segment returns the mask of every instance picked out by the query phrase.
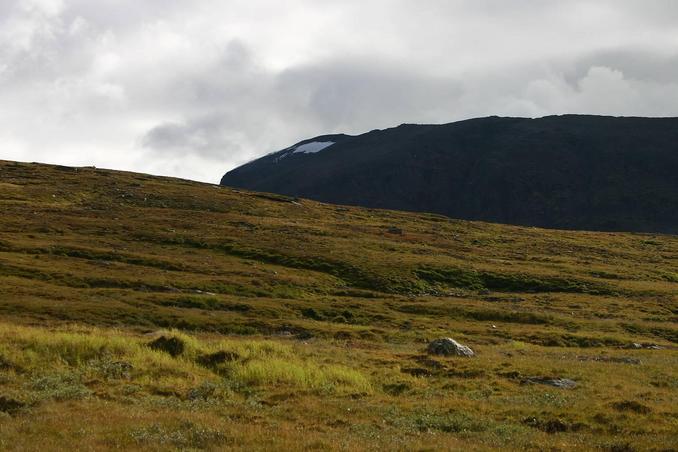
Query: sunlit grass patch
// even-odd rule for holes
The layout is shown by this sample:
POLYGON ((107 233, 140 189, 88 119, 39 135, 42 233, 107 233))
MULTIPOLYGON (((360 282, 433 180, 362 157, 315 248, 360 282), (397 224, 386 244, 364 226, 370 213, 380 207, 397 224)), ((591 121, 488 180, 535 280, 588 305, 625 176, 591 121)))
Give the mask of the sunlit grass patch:
POLYGON ((289 358, 295 355, 294 349, 290 345, 268 340, 224 340, 214 343, 211 347, 212 351, 224 351, 232 353, 239 358, 244 360, 263 359, 274 357, 283 358, 289 358))
POLYGON ((369 381, 359 372, 343 366, 330 365, 321 367, 314 363, 297 360, 285 360, 277 358, 266 360, 251 360, 235 366, 233 375, 236 380, 249 385, 262 385, 283 384, 304 390, 317 390, 344 393, 372 393, 372 387, 369 381))
MULTIPOLYGON (((44 369, 65 368, 76 368, 84 370, 98 366, 88 366, 104 360, 114 361, 126 359, 135 370, 135 374, 147 373, 151 376, 158 376, 158 369, 171 370, 173 374, 178 370, 188 373, 194 372, 198 367, 188 359, 173 360, 165 354, 151 349, 142 339, 114 330, 106 330, 95 328, 67 329, 58 331, 31 327, 23 327, 0 324, 0 353, 8 360, 24 370, 38 372, 44 369)), ((193 354, 199 346, 197 341, 185 334, 172 332, 191 346, 187 349, 193 354)))
POLYGON ((343 393, 372 393, 372 387, 368 379, 358 371, 344 366, 336 365, 320 365, 309 357, 304 357, 290 345, 268 340, 226 340, 209 345, 210 354, 203 356, 202 360, 238 385, 252 386, 285 385, 301 390, 310 390, 343 393))
POLYGON ((31 376, 31 382, 24 387, 36 393, 34 398, 61 400, 86 398, 94 391, 83 382, 99 387, 106 381, 105 391, 109 391, 111 383, 117 382, 137 385, 149 393, 189 397, 198 393, 197 388, 204 388, 207 381, 220 379, 232 387, 239 388, 250 386, 285 385, 295 390, 328 392, 342 394, 365 394, 373 392, 369 380, 358 371, 339 365, 319 365, 310 357, 304 357, 293 346, 269 340, 202 340, 182 332, 173 330, 160 331, 151 337, 140 337, 113 330, 91 328, 67 329, 55 331, 32 327, 13 326, 0 324, 0 356, 6 367, 18 369, 31 376), (157 345, 161 338, 160 344, 171 344, 170 352, 157 345))

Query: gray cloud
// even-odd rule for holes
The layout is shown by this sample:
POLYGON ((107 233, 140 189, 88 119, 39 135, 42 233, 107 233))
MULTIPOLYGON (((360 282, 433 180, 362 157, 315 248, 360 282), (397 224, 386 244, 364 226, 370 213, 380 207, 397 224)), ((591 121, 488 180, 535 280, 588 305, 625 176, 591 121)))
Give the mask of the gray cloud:
POLYGON ((460 81, 450 77, 432 76, 423 71, 405 66, 393 61, 384 61, 376 58, 371 60, 363 59, 345 59, 328 61, 317 64, 298 67, 285 71, 278 76, 276 88, 290 97, 285 103, 296 100, 298 109, 315 120, 320 126, 333 131, 343 130, 354 131, 364 130, 367 123, 377 127, 386 127, 395 125, 405 119, 421 122, 440 121, 440 114, 453 106, 462 93, 460 81))
POLYGON ((338 0, 277 2, 261 0, 205 0, 188 3, 177 0, 10 0, 0 3, 0 151, 0 158, 103 166, 214 181, 233 166, 314 135, 337 132, 357 133, 407 122, 438 123, 491 114, 525 116, 568 113, 663 116, 678 114, 678 6, 673 0, 512 0, 429 0, 419 3, 402 0, 338 0))

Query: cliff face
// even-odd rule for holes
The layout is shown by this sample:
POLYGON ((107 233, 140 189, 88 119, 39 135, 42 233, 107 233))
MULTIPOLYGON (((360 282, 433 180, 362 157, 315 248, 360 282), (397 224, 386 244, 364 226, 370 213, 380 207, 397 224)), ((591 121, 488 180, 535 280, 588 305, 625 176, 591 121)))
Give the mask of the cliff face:
POLYGON ((437 213, 455 218, 564 229, 678 233, 678 118, 625 118, 567 115, 535 119, 490 117, 440 125, 402 125, 392 129, 373 131, 359 136, 329 135, 314 138, 256 160, 227 173, 221 181, 223 185, 283 194, 340 204, 437 213))

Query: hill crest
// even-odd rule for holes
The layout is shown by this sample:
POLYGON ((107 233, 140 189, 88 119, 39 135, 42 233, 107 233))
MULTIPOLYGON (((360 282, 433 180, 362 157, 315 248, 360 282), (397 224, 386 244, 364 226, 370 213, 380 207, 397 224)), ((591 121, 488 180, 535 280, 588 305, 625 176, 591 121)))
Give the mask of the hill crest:
POLYGON ((226 173, 221 181, 222 185, 313 199, 330 203, 442 214, 454 218, 560 229, 678 233, 678 133, 678 118, 609 117, 586 115, 564 115, 531 119, 493 116, 438 125, 403 124, 393 128, 373 131, 360 135, 325 135, 302 141, 289 148, 263 157, 226 173), (332 141, 332 145, 312 153, 295 153, 294 149, 307 144, 332 141))

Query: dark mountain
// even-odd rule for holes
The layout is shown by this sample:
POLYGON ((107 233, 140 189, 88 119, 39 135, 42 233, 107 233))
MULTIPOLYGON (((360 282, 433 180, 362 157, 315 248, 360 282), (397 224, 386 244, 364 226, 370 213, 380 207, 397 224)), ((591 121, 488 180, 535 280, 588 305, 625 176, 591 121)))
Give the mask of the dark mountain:
POLYGON ((564 229, 678 233, 678 118, 645 118, 566 115, 536 119, 491 117, 438 125, 405 125, 385 130, 377 130, 357 136, 327 135, 303 141, 287 149, 268 155, 228 172, 221 181, 222 185, 308 198, 333 203, 381 208, 438 213, 455 218, 564 229))

